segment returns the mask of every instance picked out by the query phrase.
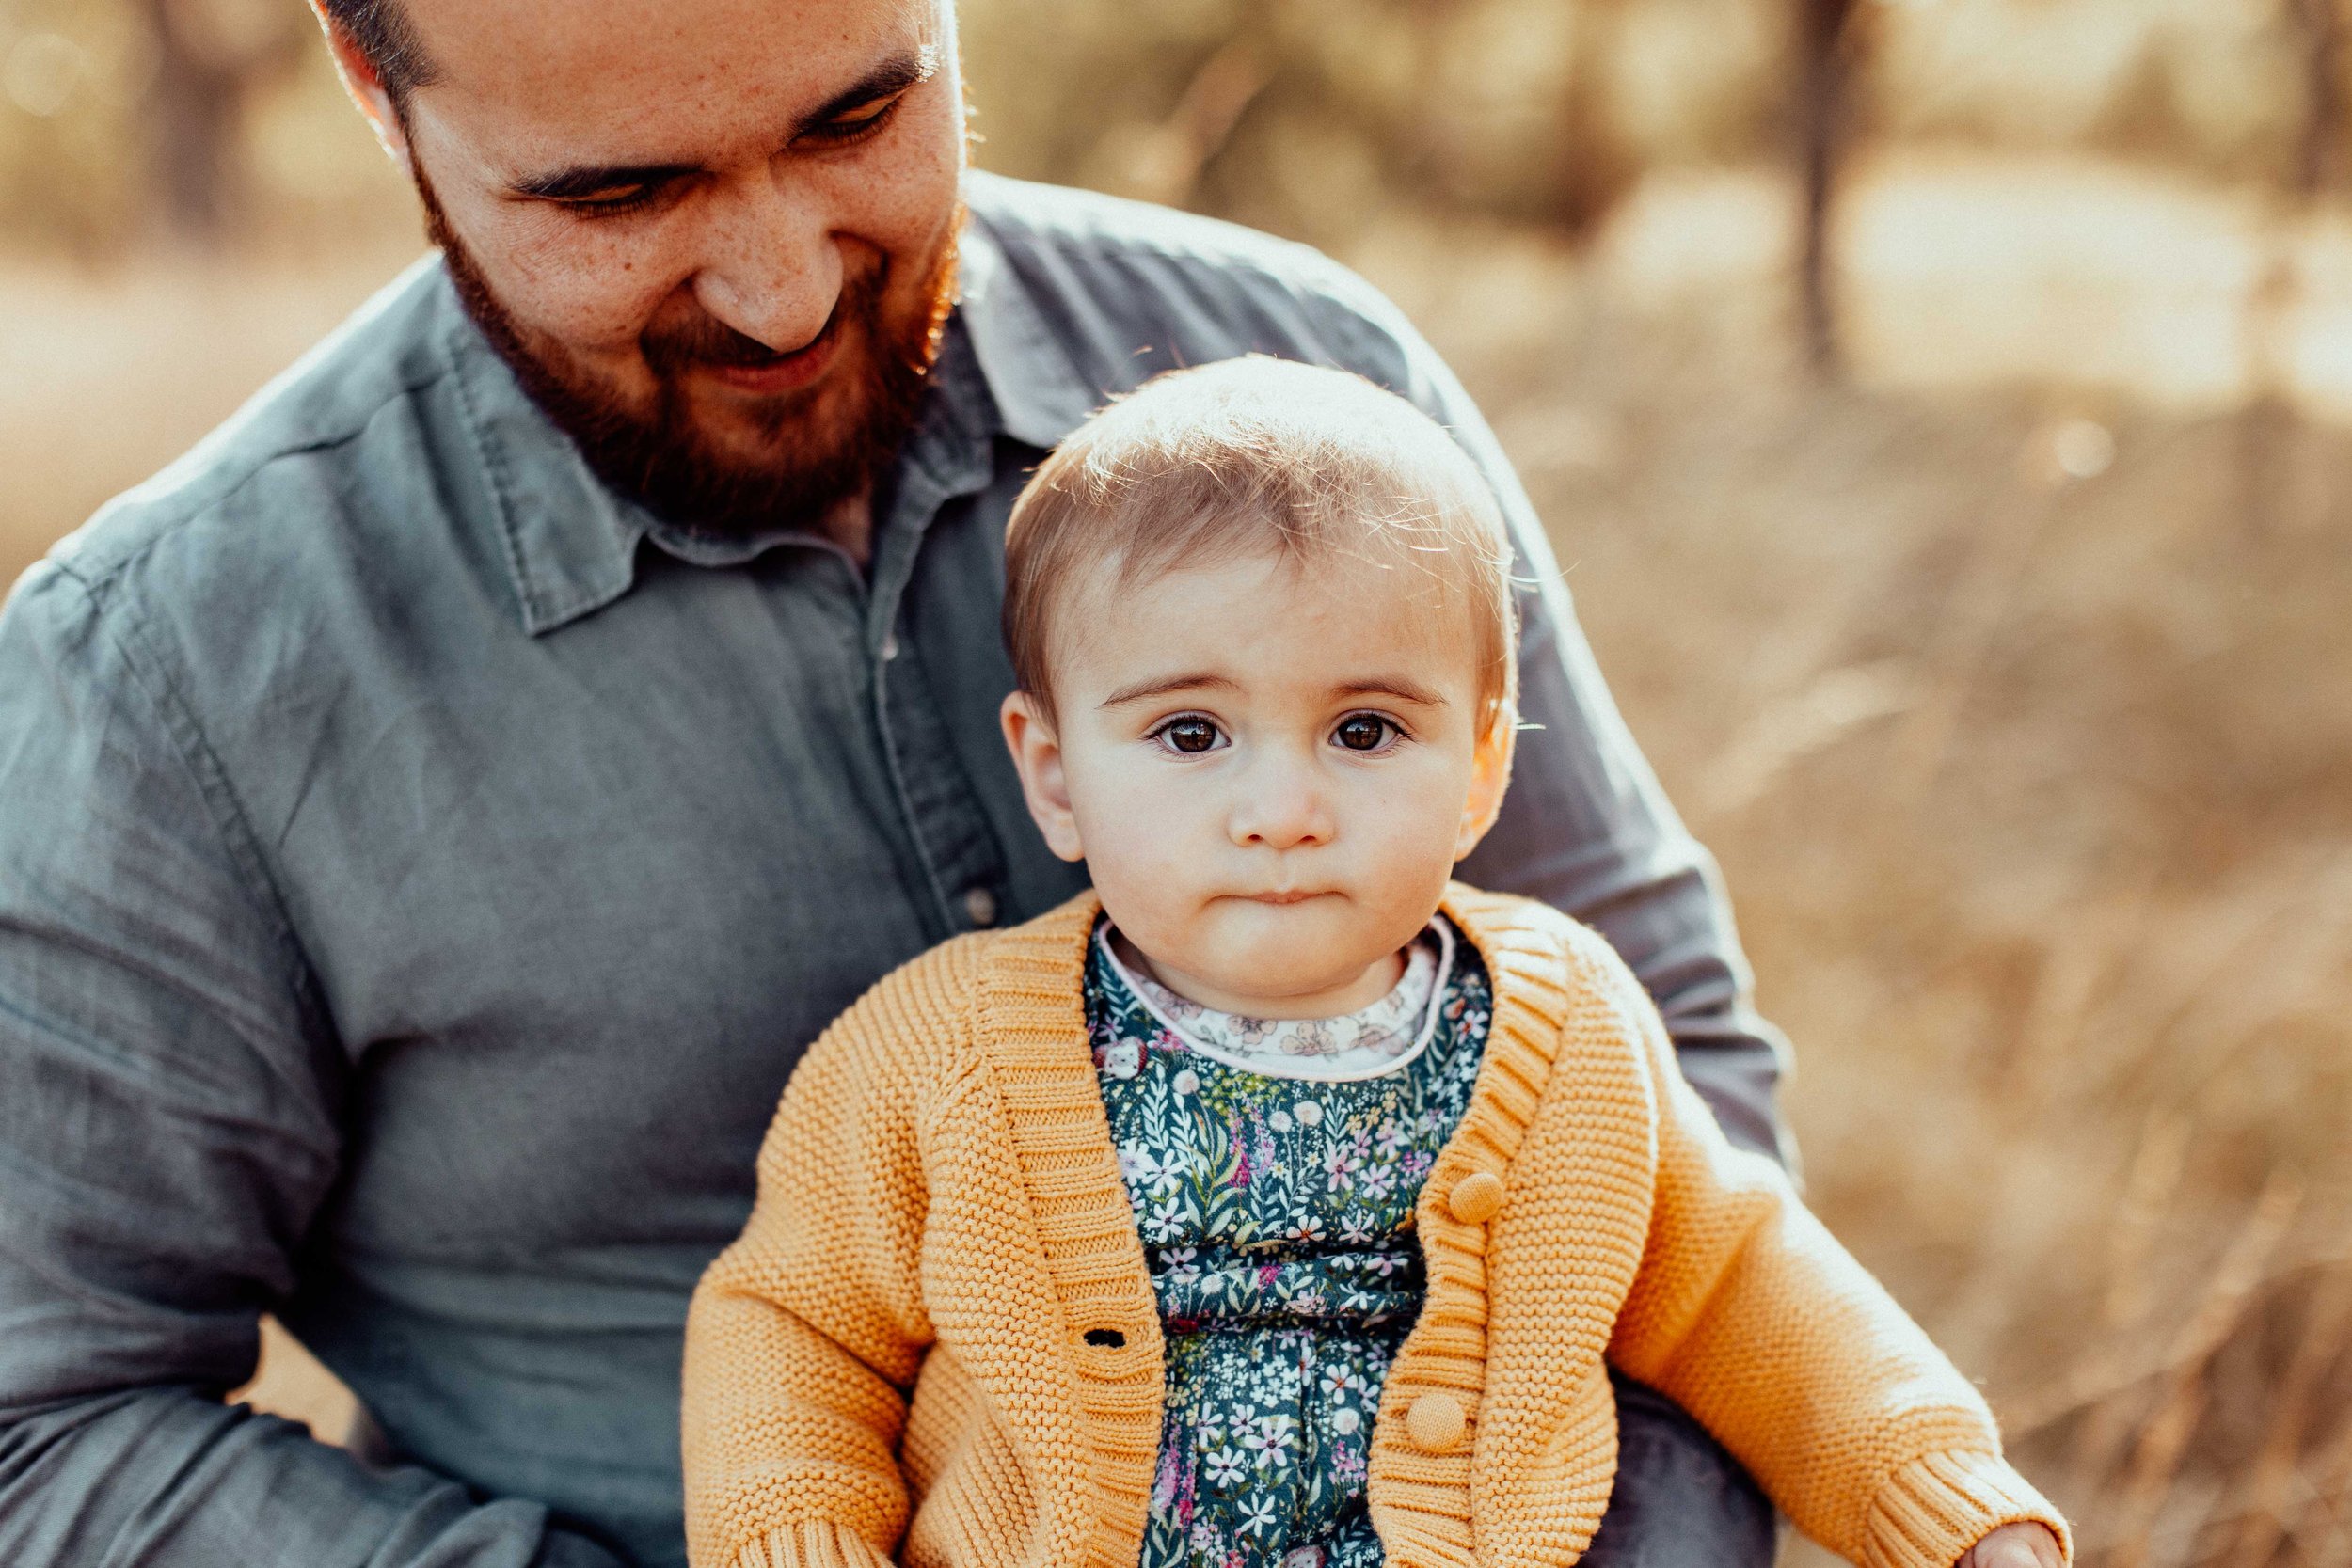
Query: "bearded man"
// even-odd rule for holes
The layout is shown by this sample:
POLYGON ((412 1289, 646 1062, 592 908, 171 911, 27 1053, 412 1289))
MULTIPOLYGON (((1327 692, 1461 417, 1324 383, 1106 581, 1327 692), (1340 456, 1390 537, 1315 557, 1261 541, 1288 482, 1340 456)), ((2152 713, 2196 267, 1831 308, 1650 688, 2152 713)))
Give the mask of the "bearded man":
MULTIPOLYGON (((1529 505, 1470 401, 1390 305, 1315 254, 1216 223, 969 172, 950 0, 318 0, 328 40, 357 102, 420 190, 437 250, 181 464, 112 505, 17 585, 0 630, 0 1562, 153 1568, 656 1568, 683 1561, 675 1426, 681 1322, 699 1271, 742 1225, 767 1113, 804 1043, 877 976, 954 932, 1045 911, 1078 885, 1035 837, 995 725, 1012 676, 998 640, 1002 528, 1025 472, 1101 400, 1166 367, 1257 351, 1343 365, 1403 391, 1456 431, 1502 497, 1527 571, 1523 738, 1511 802, 1467 876, 1550 900, 1605 930, 1657 995, 1694 1080, 1739 1139, 1771 1148, 1775 1060, 1708 863, 1661 799, 1591 665, 1529 505), (375 1440, 353 1452, 220 1399, 252 1373, 261 1314, 274 1311, 363 1399, 375 1440)), ((1595 1562, 1730 1565, 1770 1560, 1771 1517, 1735 1465, 1655 1394, 1622 1385, 1624 1468, 1595 1562)))

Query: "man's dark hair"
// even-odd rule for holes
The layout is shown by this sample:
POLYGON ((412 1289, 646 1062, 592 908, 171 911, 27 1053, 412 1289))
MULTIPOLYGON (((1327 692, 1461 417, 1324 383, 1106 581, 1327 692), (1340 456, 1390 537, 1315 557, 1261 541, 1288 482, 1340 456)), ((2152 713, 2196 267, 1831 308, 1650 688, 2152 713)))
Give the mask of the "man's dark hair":
POLYGON ((401 0, 319 0, 330 23, 343 33, 375 70, 379 81, 396 106, 403 104, 407 94, 414 88, 431 84, 434 74, 401 0))

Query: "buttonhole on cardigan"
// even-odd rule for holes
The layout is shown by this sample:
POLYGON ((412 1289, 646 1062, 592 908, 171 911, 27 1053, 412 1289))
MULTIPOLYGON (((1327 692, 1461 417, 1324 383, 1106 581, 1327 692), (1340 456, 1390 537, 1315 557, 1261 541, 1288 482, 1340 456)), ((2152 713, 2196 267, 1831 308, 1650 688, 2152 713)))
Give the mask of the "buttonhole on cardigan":
POLYGON ((1126 1343, 1125 1336, 1120 1331, 1111 1328, 1095 1328, 1085 1331, 1084 1339, 1088 1344, 1104 1349, 1122 1349, 1126 1343))

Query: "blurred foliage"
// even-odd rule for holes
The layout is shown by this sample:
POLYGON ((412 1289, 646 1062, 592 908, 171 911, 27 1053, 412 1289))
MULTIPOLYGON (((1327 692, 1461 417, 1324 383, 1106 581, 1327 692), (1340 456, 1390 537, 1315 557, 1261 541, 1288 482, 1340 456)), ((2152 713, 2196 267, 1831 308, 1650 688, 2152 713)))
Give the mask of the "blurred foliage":
MULTIPOLYGON (((1613 687, 1663 778, 1729 870, 1768 1009, 1801 1043, 1790 1100, 1820 1211, 1991 1390, 2031 1469, 2077 1512, 2085 1560, 2104 1568, 2352 1568, 2352 209, 2302 199, 2346 167, 2344 0, 1856 0, 1843 37, 1839 258, 1852 375, 1841 386, 1798 375, 1784 281, 1797 253, 1794 160, 1797 0, 962 0, 967 67, 984 166, 1199 207, 1339 250, 1398 300, 1464 373, 1544 511, 1613 687)), ((341 95, 298 0, 0 0, 0 235, 17 248, 136 263, 205 235, 201 201, 173 206, 190 149, 212 135, 225 233, 257 249, 194 267, 0 261, 0 581, 114 490, 154 470, 416 252, 415 204, 341 95)))
MULTIPOLYGON (((1576 226, 1598 214, 1635 171, 1635 161, 1609 106, 1604 61, 1623 57, 1618 35, 1633 8, 1526 0, 1191 0, 1137 10, 1082 0, 975 0, 965 8, 967 50, 984 162, 1008 170, 1192 205, 1327 244, 1343 244, 1366 216, 1397 205, 1576 226)), ((1760 47, 1732 68, 1740 88, 1675 117, 1680 133, 1725 154, 1758 139, 1769 100, 1760 47)))
MULTIPOLYGON (((1662 166, 1779 159, 1789 136, 1795 0, 1181 0, 1141 8, 1095 0, 965 0, 967 48, 987 162, 1009 170, 1186 203, 1343 247, 1370 217, 1399 203, 1582 230, 1643 172, 1662 166)), ((2220 179, 2270 178, 2280 172, 2305 123, 2304 42, 2290 0, 1874 0, 1856 8, 1846 43, 1859 78, 1856 134, 1891 140, 1961 140, 2030 149, 2088 149, 2156 159, 2220 179)))
MULTIPOLYGON (((1787 150, 1795 0, 963 0, 965 44, 983 163, 1012 172, 1181 202, 1342 248, 1397 208, 1585 230, 1642 173, 1661 166, 1773 161, 1787 150)), ((110 252, 170 230, 171 190, 217 148, 230 230, 340 222, 386 190, 373 150, 342 104, 300 0, 0 0, 0 215, 19 244, 110 252), (225 132, 188 124, 189 103, 226 104, 225 132)), ((2299 0, 1863 0, 1848 31, 1857 85, 1853 130, 1864 136, 2120 151, 2224 179, 2277 178, 2306 122, 2306 42, 2293 22, 2299 0)))
POLYGON ((1912 0, 1874 7, 1871 118, 1876 130, 1904 137, 1961 137, 2042 149, 2087 147, 2180 163, 2220 177, 2258 176, 2279 168, 2300 127, 2305 106, 2295 0, 1972 0, 1966 4, 1912 0))
POLYGON ((89 249, 120 237, 136 219, 140 160, 126 154, 136 138, 135 108, 151 76, 155 53, 151 37, 129 6, 83 0, 0 0, 0 204, 10 237, 89 249))

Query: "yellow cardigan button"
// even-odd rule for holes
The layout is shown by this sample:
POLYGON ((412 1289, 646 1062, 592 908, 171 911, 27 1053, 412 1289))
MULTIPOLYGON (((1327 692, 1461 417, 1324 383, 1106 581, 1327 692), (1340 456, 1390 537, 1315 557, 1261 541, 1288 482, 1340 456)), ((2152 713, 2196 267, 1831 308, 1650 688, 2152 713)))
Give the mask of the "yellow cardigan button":
POLYGON ((1406 1422, 1408 1436, 1416 1447, 1424 1451, 1436 1453, 1449 1451, 1458 1444, 1465 1431, 1466 1419, 1461 1403, 1454 1396, 1441 1391, 1419 1395, 1407 1409, 1406 1422))
POLYGON ((1480 1171, 1467 1176, 1454 1185, 1448 1196, 1448 1206, 1454 1218, 1469 1224, 1482 1224, 1494 1217, 1502 1204, 1503 1189, 1502 1180, 1491 1172, 1480 1171))

